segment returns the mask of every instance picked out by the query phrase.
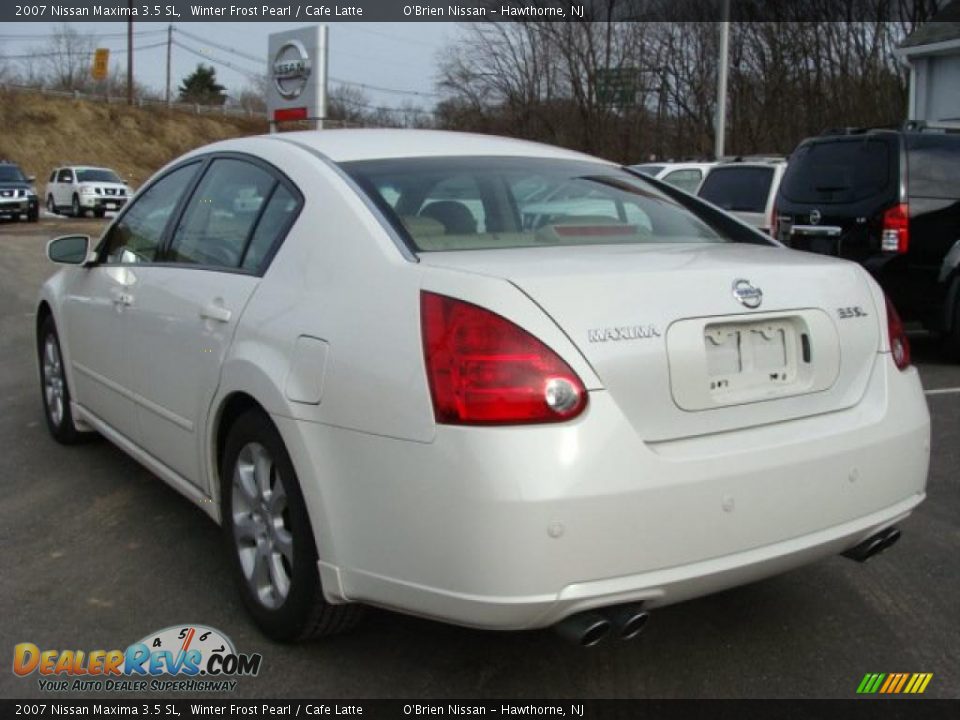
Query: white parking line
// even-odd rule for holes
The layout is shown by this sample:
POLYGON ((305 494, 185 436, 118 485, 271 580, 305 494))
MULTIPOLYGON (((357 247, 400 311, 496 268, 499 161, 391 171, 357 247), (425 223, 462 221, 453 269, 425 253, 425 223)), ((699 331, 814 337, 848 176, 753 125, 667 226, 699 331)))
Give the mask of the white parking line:
POLYGON ((936 395, 953 394, 960 393, 960 387, 953 387, 951 388, 943 388, 927 390, 925 392, 926 395, 936 395))

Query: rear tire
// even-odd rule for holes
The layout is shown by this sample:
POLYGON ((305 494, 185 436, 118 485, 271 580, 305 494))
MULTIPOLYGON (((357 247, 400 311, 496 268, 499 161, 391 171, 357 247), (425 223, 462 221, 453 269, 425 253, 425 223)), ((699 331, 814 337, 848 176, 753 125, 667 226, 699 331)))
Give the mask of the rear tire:
POLYGON ((76 430, 72 417, 71 398, 64 370, 58 335, 52 316, 48 316, 41 326, 37 340, 42 399, 46 421, 50 433, 57 442, 66 445, 76 444, 82 440, 84 435, 76 430))
POLYGON ((60 214, 51 193, 47 198, 46 205, 47 211, 53 214, 60 214))
POLYGON ((324 600, 317 564, 317 551, 311 524, 292 463, 276 428, 267 416, 258 411, 248 411, 237 419, 229 430, 221 464, 221 508, 222 527, 232 569, 244 604, 256 623, 267 636, 278 641, 299 641, 343 632, 354 626, 361 616, 362 608, 356 605, 333 605, 324 600))

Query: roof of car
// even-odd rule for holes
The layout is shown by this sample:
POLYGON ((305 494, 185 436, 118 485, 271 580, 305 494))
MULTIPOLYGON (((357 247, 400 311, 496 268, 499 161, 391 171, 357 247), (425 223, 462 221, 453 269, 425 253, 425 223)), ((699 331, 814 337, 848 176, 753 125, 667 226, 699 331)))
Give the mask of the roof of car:
POLYGON ((535 157, 599 161, 592 156, 540 143, 497 136, 432 130, 392 129, 346 129, 338 130, 304 131, 262 136, 269 138, 293 141, 321 152, 336 163, 360 160, 419 157, 467 156, 494 156, 535 157))

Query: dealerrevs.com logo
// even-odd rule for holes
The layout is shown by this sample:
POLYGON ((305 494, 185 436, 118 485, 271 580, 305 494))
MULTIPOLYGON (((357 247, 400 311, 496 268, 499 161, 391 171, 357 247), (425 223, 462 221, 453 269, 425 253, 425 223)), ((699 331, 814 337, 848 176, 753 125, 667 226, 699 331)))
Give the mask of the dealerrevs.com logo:
POLYGON ((151 634, 121 650, 104 650, 42 649, 29 641, 14 646, 13 672, 20 677, 38 676, 39 690, 54 692, 79 691, 137 692, 152 691, 164 692, 235 691, 238 677, 258 675, 262 662, 262 655, 238 653, 232 641, 220 631, 203 625, 186 624, 167 628, 151 634))

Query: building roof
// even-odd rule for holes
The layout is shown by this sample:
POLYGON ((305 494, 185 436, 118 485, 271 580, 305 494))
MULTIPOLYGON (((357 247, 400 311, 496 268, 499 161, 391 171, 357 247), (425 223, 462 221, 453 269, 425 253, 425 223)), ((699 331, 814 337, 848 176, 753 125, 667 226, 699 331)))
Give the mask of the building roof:
POLYGON ((954 0, 932 18, 929 22, 925 23, 908 36, 899 47, 903 49, 937 44, 951 41, 960 40, 960 0, 954 0))

